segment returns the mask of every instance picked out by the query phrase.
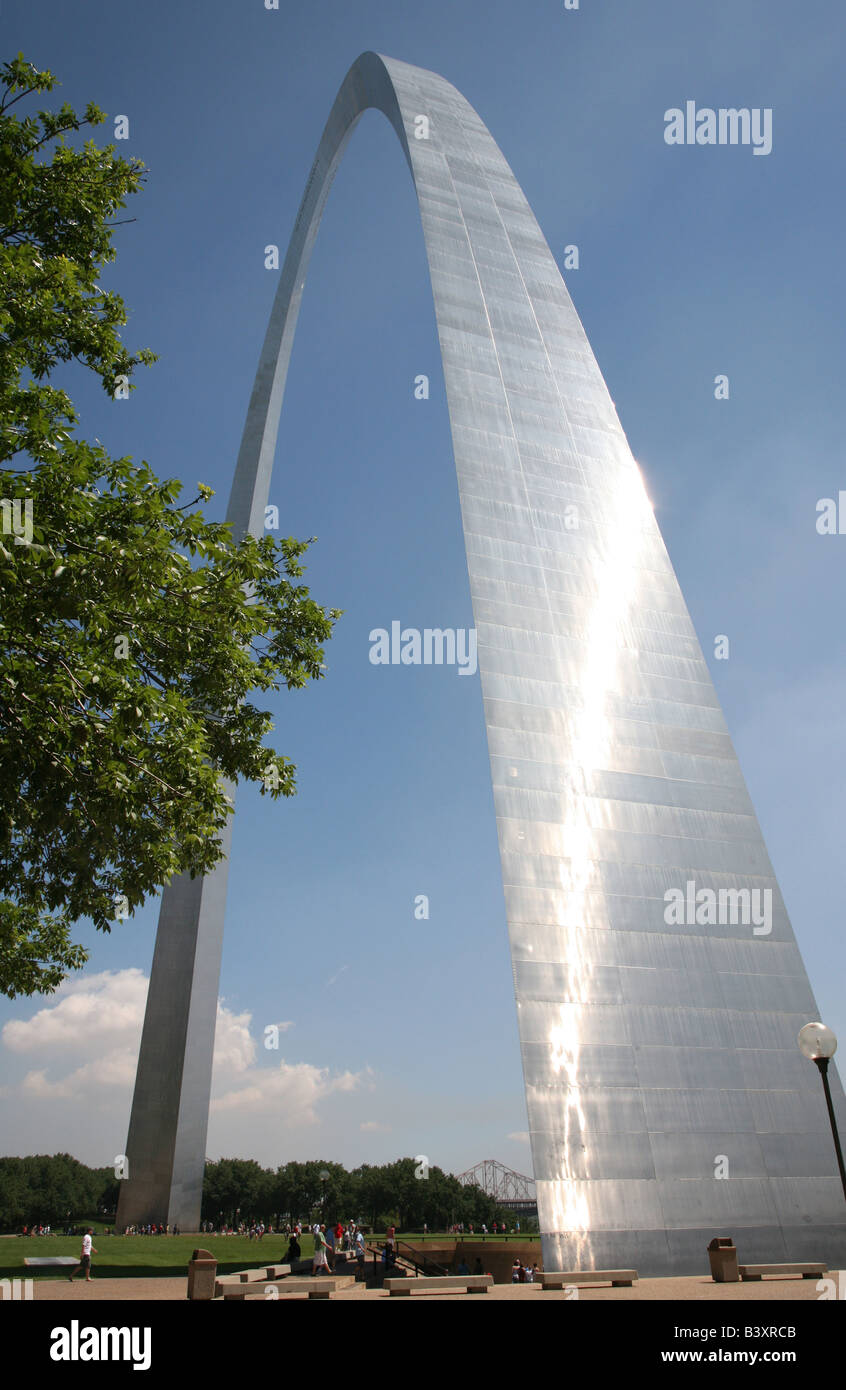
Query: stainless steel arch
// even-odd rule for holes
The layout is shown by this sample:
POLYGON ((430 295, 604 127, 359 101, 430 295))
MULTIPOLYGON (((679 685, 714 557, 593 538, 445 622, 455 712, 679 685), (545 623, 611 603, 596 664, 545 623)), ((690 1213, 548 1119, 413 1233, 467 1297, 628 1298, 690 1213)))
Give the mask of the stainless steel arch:
MULTIPOLYGON (((474 110, 449 82, 407 64, 366 52, 348 72, 329 117, 292 234, 252 394, 227 515, 236 530, 262 534, 287 369, 308 262, 334 172, 360 114, 374 106, 390 119, 408 160, 419 201, 441 345, 476 623, 545 1267, 630 1265, 653 1275, 700 1270, 708 1238, 729 1228, 747 1259, 845 1258, 843 1207, 814 1071, 797 1054, 794 1035, 816 1006, 696 635, 615 410, 553 256, 506 161, 474 110), (729 895, 723 923, 697 919, 700 892, 729 895), (666 895, 678 891, 694 919, 671 922, 666 895), (750 911, 773 895, 768 927, 750 911)), ((198 1223, 226 881, 226 863, 203 881, 178 880, 164 894, 127 1149, 130 1173, 117 1220, 169 1220, 190 1229, 198 1223)))

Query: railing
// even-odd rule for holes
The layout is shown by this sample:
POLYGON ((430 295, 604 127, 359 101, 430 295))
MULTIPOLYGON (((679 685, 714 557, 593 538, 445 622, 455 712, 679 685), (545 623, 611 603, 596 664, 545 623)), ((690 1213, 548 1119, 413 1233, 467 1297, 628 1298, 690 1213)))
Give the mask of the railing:
MULTIPOLYGON (((407 1243, 394 1239, 393 1246, 395 1256, 414 1269, 415 1275, 425 1277, 449 1274, 449 1268, 444 1266, 425 1255, 421 1258, 418 1251, 407 1243)), ((378 1273, 384 1246, 369 1245, 367 1249, 374 1257, 374 1263, 373 1270, 375 1278, 378 1273)))

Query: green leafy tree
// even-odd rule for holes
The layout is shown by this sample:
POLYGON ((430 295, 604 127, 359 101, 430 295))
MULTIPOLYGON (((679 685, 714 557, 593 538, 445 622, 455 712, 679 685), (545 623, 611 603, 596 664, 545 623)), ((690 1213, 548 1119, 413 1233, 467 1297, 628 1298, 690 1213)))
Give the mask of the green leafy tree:
POLYGON ((267 1220, 271 1208, 273 1173, 261 1167, 257 1161, 223 1158, 216 1162, 206 1162, 202 1206, 202 1218, 217 1223, 221 1211, 225 1222, 233 1222, 237 1219, 247 1222, 254 1218, 267 1220))
POLYGON ((28 1190, 22 1168, 22 1160, 14 1157, 2 1157, 0 1161, 0 1229, 7 1233, 27 1223, 30 1203, 28 1190))
POLYGON ((385 1229, 385 1216, 391 1212, 396 1204, 394 1190, 388 1165, 372 1166, 363 1164, 356 1172, 359 1185, 360 1201, 363 1211, 374 1230, 385 1229))
POLYGON ((114 1166, 92 1169, 95 1176, 96 1192, 96 1200, 94 1210, 105 1217, 113 1219, 116 1213, 120 1191, 120 1180, 115 1175, 114 1166))
POLYGON ((312 1204, 316 1217, 334 1224, 340 1219, 344 1221, 350 1219, 350 1208, 353 1197, 353 1187, 350 1181, 350 1177, 343 1165, 334 1161, 319 1161, 314 1164, 309 1163, 308 1168, 314 1170, 318 1189, 316 1201, 312 1204), (324 1181, 319 1175, 324 1172, 328 1173, 328 1178, 324 1181))
POLYGON ((94 1214, 104 1201, 108 1170, 92 1170, 68 1154, 0 1158, 0 1226, 7 1229, 40 1222, 61 1228, 69 1215, 74 1219, 94 1214))
POLYGON ((391 1194, 391 1208, 387 1215, 392 1217, 396 1216, 396 1223, 401 1230, 418 1229, 426 1218, 426 1199, 425 1188, 429 1178, 416 1178, 415 1173, 419 1168, 412 1158, 405 1158, 386 1166, 385 1179, 391 1194))
POLYGON ((178 872, 207 873, 221 857, 221 833, 233 808, 225 782, 250 781, 275 798, 295 791, 295 766, 263 741, 272 729, 271 716, 252 701, 252 692, 299 688, 322 675, 323 647, 340 612, 319 607, 301 582, 306 541, 235 537, 196 507, 214 494, 200 483, 197 498, 180 507, 181 483, 157 478, 146 462, 111 458, 103 447, 78 438, 75 407, 59 379, 73 362, 92 370, 109 396, 131 389, 134 369, 155 359, 147 350, 132 355, 119 338, 127 313, 120 296, 99 286, 98 275, 113 258, 113 218, 143 186, 144 165, 74 136, 106 118, 93 104, 80 117, 67 105, 21 118, 16 103, 54 88, 57 79, 19 57, 0 69, 0 593, 0 990, 9 995, 51 992, 87 955, 72 939, 72 923, 86 917, 106 932, 178 872))

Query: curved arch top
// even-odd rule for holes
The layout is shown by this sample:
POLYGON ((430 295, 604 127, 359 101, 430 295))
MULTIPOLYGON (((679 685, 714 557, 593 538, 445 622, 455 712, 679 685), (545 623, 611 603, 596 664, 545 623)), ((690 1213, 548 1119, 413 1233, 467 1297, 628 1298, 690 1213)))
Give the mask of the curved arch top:
POLYGON ((592 392, 608 423, 617 423, 614 410, 555 261, 516 179, 483 122, 462 95, 441 76, 368 51, 354 62, 338 92, 309 175, 284 262, 250 402, 227 515, 235 530, 261 535, 290 356, 309 262, 332 181, 352 132, 365 109, 378 109, 392 122, 411 171, 419 206, 436 312, 458 472, 465 452, 462 431, 507 422, 504 437, 520 441, 519 419, 509 415, 509 397, 513 392, 518 413, 535 398, 529 379, 540 370, 522 350, 532 348, 540 355, 550 397, 572 388, 574 355, 581 359, 586 395, 592 392))
MULTIPOLYGON (((335 170, 359 116, 372 106, 391 120, 411 170, 420 209, 442 357, 476 627, 545 1268, 634 1268, 651 1275, 697 1272, 714 1232, 741 1227, 746 1261, 824 1259, 833 1267, 846 1262, 843 1202, 815 1080, 796 1053, 795 1033, 817 1010, 703 654, 617 414, 552 254, 513 173, 478 115, 454 87, 436 74, 367 52, 351 66, 329 115, 291 237, 251 397, 227 515, 235 533, 262 534, 288 366, 309 259, 335 170), (765 933, 734 915, 727 921, 669 920, 666 895, 688 896, 690 887, 713 893, 772 895, 765 933), (715 1181, 712 1155, 727 1156, 733 1181, 715 1181)), ((127 1150, 134 1179, 123 1187, 117 1222, 166 1219, 196 1230, 202 1179, 226 880, 225 862, 203 880, 176 880, 163 897, 127 1150)))

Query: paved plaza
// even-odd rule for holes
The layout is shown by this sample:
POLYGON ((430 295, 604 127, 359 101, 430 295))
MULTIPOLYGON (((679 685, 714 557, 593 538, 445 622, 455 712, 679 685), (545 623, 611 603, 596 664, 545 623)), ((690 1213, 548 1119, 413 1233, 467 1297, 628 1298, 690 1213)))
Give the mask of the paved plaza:
MULTIPOLYGON (((790 1301, 817 1301, 821 1293, 816 1280, 777 1277, 756 1283, 717 1284, 706 1274, 696 1276, 641 1279, 631 1288, 594 1287, 578 1289, 578 1302, 654 1302, 658 1301, 742 1303, 790 1301)), ((185 1301, 187 1279, 181 1278, 149 1278, 93 1279, 90 1284, 54 1279, 36 1281, 35 1301, 72 1302, 76 1304, 105 1301, 185 1301)), ((463 1293, 438 1293, 416 1294, 404 1299, 392 1298, 382 1290, 352 1283, 335 1291, 330 1301, 381 1301, 399 1304, 448 1300, 474 1303, 492 1300, 523 1301, 574 1301, 571 1293, 543 1290, 540 1285, 493 1285, 486 1295, 473 1297, 463 1293)), ((846 1289, 846 1273, 841 1272, 840 1287, 846 1289)), ((297 1296, 286 1293, 280 1303, 297 1296)), ((832 1271, 828 1277, 835 1280, 838 1274, 832 1271)))

